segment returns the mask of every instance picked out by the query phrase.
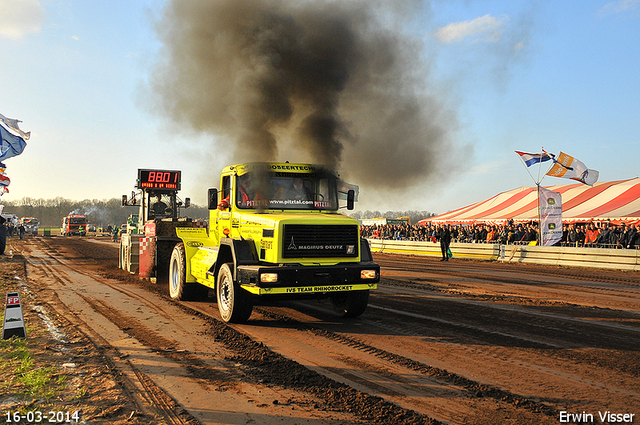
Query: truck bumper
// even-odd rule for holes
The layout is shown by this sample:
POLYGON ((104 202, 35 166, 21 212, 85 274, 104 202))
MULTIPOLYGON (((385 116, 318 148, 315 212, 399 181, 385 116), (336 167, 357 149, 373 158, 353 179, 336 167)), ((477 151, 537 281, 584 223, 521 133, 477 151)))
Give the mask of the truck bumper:
POLYGON ((360 262, 358 263, 344 263, 328 266, 277 266, 241 265, 237 267, 237 282, 246 290, 255 295, 264 295, 281 294, 298 295, 327 294, 335 292, 344 292, 362 290, 376 289, 380 278, 380 270, 379 265, 373 262, 360 262))

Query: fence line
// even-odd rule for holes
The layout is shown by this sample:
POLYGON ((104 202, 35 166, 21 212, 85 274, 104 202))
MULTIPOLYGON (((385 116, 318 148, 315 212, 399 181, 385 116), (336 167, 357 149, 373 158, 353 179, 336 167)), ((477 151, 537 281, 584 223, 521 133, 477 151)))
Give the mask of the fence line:
MULTIPOLYGON (((577 247, 546 247, 522 245, 451 243, 450 247, 454 258, 520 263, 543 264, 556 266, 585 267, 640 271, 640 250, 631 250, 604 248, 577 247)), ((369 239, 370 245, 373 252, 377 252, 442 257, 439 243, 420 241, 373 239, 369 239)))

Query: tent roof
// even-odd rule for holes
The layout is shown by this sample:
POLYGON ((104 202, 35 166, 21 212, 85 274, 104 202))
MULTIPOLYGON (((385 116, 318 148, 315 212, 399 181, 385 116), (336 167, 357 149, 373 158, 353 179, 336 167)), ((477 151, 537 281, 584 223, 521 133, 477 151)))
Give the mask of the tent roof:
MULTIPOLYGON (((562 218, 564 222, 615 221, 636 222, 640 221, 640 178, 608 182, 597 182, 593 187, 580 183, 550 186, 544 186, 548 189, 562 194, 562 218)), ((433 222, 431 223, 502 223, 512 219, 516 222, 538 221, 538 196, 536 187, 521 187, 497 195, 484 201, 480 202, 443 214, 422 220, 418 223, 433 222)))

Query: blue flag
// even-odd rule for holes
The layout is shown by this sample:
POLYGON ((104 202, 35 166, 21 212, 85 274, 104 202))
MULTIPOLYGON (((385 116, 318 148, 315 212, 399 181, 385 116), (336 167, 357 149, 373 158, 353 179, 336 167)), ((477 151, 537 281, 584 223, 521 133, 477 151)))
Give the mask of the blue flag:
POLYGON ((23 138, 13 134, 4 127, 4 125, 0 124, 0 134, 1 138, 0 151, 0 161, 19 155, 22 153, 26 145, 26 143, 23 138))
POLYGON ((550 160, 554 158, 554 155, 543 151, 544 152, 539 154, 537 153, 535 154, 527 153, 519 151, 515 151, 521 158, 528 168, 532 165, 550 160))

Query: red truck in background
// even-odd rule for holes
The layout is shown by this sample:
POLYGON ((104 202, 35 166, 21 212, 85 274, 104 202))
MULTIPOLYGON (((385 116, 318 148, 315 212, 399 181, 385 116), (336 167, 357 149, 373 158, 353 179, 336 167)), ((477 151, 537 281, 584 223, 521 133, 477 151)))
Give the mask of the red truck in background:
POLYGON ((63 218, 61 230, 61 235, 65 236, 76 235, 85 236, 87 231, 87 220, 84 215, 76 214, 70 214, 63 218))

